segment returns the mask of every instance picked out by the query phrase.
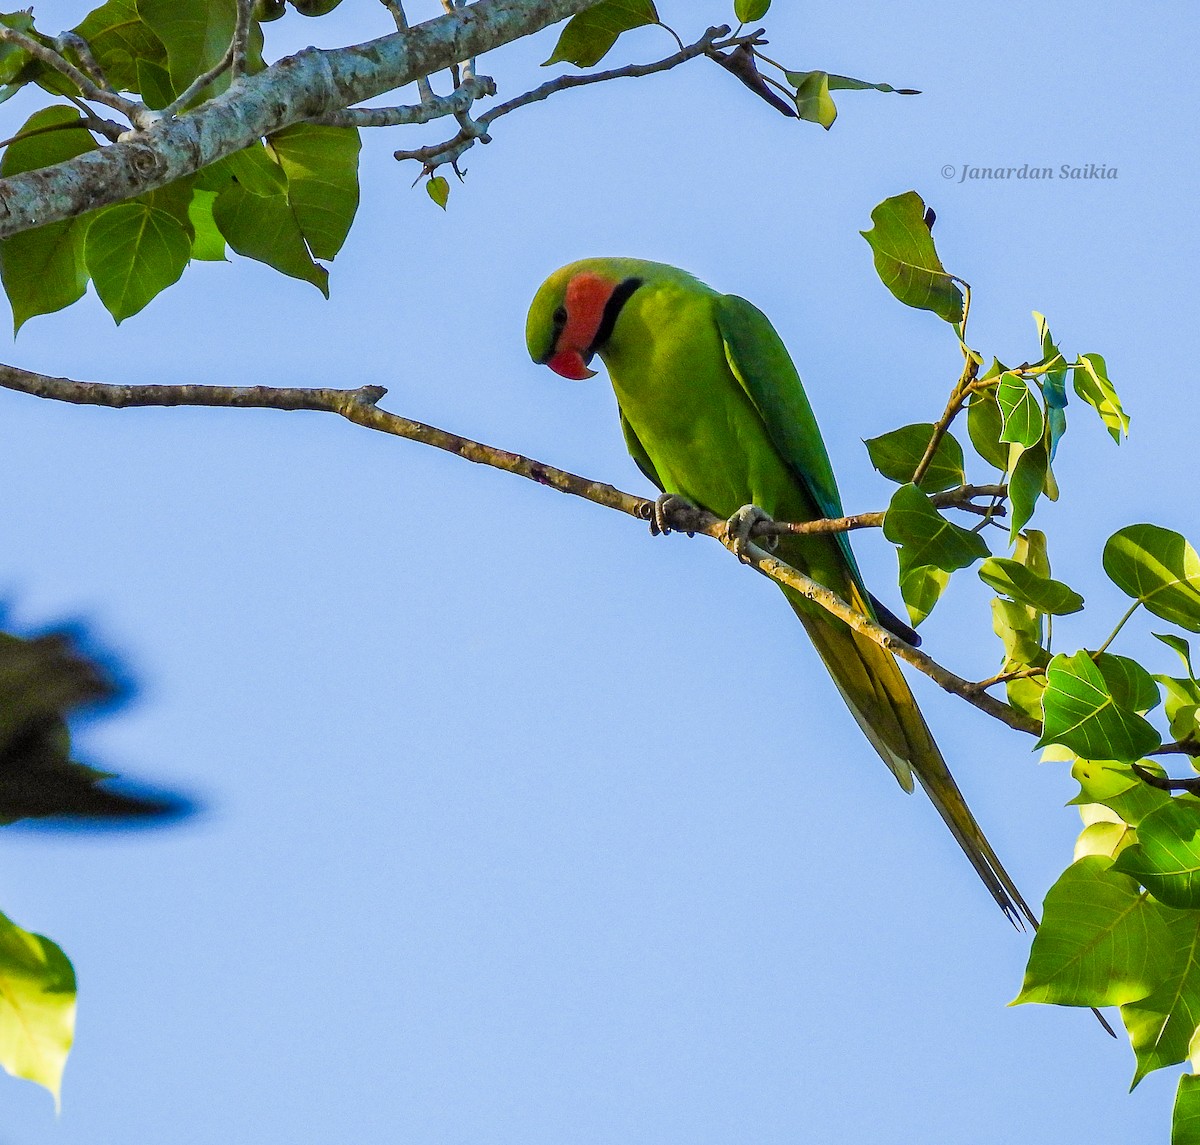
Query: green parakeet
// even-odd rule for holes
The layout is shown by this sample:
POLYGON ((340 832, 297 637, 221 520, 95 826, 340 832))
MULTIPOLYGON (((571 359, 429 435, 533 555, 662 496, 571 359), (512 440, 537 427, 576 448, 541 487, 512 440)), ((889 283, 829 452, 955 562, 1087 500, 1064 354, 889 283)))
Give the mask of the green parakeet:
MULTIPOLYGON (((720 294, 681 270, 653 262, 614 258, 584 260, 559 269, 542 285, 532 303, 526 325, 530 357, 572 380, 590 377, 589 361, 598 354, 607 368, 618 401, 625 442, 638 467, 665 494, 676 494, 717 515, 732 519, 747 505, 785 522, 844 515, 831 464, 799 376, 779 335, 760 311, 740 297, 720 294)), ((807 599, 783 589, 863 732, 903 787, 911 792, 916 776, 995 900, 1012 920, 1036 920, 982 832, 949 771, 893 655, 807 599)), ((778 555, 873 619, 881 615, 863 582, 846 533, 780 537, 778 555)))

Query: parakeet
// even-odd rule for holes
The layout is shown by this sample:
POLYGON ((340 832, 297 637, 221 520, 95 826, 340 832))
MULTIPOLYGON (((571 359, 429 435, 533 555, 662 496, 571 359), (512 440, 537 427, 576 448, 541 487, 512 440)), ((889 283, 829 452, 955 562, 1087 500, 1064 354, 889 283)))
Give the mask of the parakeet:
MULTIPOLYGON (((588 365, 597 354, 606 366, 617 399, 625 442, 640 470, 665 494, 674 494, 727 519, 746 536, 757 509, 778 520, 796 522, 844 515, 831 464, 802 383, 781 338, 763 313, 741 297, 721 294, 682 270, 658 263, 624 258, 597 258, 559 268, 538 290, 527 317, 527 345, 532 358, 567 378, 581 380, 596 373, 588 365)), ((783 590, 863 732, 905 790, 912 791, 916 776, 995 900, 1011 920, 1036 920, 984 835, 950 773, 893 655, 793 590, 783 590)), ((867 592, 846 533, 781 536, 777 555, 870 617, 896 627, 867 592)))

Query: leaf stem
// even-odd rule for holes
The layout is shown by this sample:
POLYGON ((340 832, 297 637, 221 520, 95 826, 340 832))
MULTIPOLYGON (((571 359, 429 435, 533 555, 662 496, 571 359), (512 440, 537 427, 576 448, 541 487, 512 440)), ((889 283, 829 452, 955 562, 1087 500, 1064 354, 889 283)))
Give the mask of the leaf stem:
POLYGON ((1092 655, 1093 659, 1106 651, 1125 624, 1137 610, 1141 605, 1141 600, 1135 600, 1128 610, 1127 610, 1117 623, 1113 631, 1100 647, 1092 655))

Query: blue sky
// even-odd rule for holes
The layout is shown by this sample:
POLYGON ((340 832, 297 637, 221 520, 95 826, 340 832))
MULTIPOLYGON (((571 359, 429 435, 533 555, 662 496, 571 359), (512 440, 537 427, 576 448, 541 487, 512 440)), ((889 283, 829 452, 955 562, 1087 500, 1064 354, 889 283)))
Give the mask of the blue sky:
MULTIPOLYGON (((1082 1012, 1004 1005, 1018 991, 1027 945, 1002 919, 925 800, 902 795, 853 724, 779 594, 706 540, 654 540, 634 521, 513 478, 316 414, 188 410, 99 411, 0 393, 2 595, 26 629, 80 617, 123 658, 142 686, 133 704, 80 734, 87 759, 197 794, 207 811, 173 830, 108 836, 4 834, 2 909, 65 947, 81 979, 78 1037, 57 1121, 45 1092, 3 1078, 2 1145, 140 1142, 660 1143, 1166 1141, 1174 1070, 1126 1094, 1133 1056, 1082 1012)), ((1064 647, 1101 639, 1125 605, 1098 568, 1103 541, 1120 526, 1145 519, 1200 538, 1194 513, 1196 397, 1188 354, 1197 286, 1195 13, 1184 5, 909 5, 803 6, 779 0, 765 23, 784 61, 923 90, 918 98, 846 93, 833 132, 784 120, 703 59, 670 75, 567 94, 501 121, 442 215, 389 155, 432 134, 368 134, 359 220, 332 273, 332 299, 247 261, 203 265, 117 330, 94 297, 24 328, 5 360, 45 372, 106 381, 389 386, 388 408, 639 492, 647 489, 624 450, 605 378, 572 384, 528 363, 522 336, 526 303, 549 270, 578 256, 627 254, 675 263, 765 309, 791 347, 823 427, 848 510, 883 508, 890 488, 871 468, 860 439, 940 413, 959 359, 945 324, 895 302, 875 277, 861 231, 878 200, 914 188, 936 209, 943 261, 973 285, 972 343, 1011 361, 1036 353, 1031 309, 1043 310, 1066 350, 1103 352, 1134 422, 1118 449, 1079 402, 1058 459, 1062 501, 1039 511, 1056 573, 1088 597, 1087 619, 1060 626, 1064 647), (1115 166, 1115 180, 958 183, 943 166, 1115 166)), ((1064 769, 1037 763, 1029 742, 917 680, 916 693, 979 819, 1032 902, 1068 863, 1078 823, 1064 769)), ((996 670, 985 588, 967 573, 924 626, 928 650, 968 676, 996 670)), ((386 14, 367 0, 346 0, 334 18, 271 24, 267 54, 387 32, 386 14)), ((507 97, 541 80, 550 32, 483 61, 507 97)), ((856 549, 875 592, 895 602, 893 551, 880 537, 858 535, 856 549)), ((661 0, 660 11, 686 38, 727 17, 725 4, 661 0)), ((60 0, 38 8, 50 30, 76 22, 88 5, 60 0)), ((670 43, 652 28, 628 38, 628 55, 651 59, 670 43)), ((1170 660, 1135 633, 1119 650, 1170 660)))

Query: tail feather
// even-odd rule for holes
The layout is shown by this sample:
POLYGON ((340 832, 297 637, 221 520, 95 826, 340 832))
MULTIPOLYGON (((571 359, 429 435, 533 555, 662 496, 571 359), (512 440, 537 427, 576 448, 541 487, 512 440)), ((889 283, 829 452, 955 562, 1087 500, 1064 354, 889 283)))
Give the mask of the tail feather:
POLYGON ((857 722, 902 786, 911 792, 915 775, 989 892, 1016 927, 1022 927, 1025 919, 1036 929, 1037 919, 1001 863, 967 805, 940 752, 894 657, 874 642, 839 622, 814 614, 811 602, 784 590, 857 722))

